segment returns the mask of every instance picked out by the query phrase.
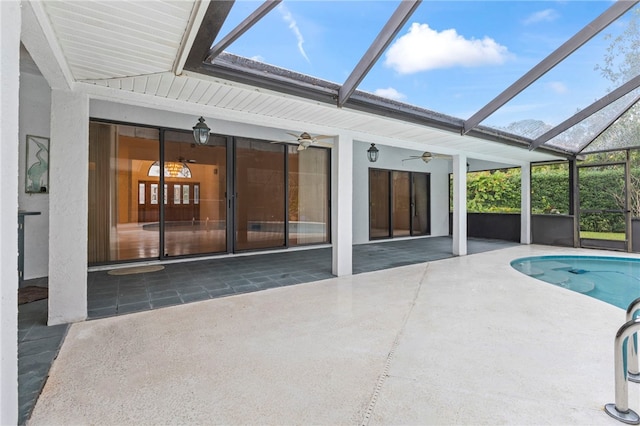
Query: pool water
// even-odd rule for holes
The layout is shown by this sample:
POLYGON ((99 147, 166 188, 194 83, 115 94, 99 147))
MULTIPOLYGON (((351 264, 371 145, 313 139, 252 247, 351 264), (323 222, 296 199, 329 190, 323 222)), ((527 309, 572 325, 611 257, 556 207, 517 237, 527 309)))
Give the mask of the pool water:
POLYGON ((640 259, 594 256, 539 256, 515 259, 511 262, 511 266, 517 270, 531 277, 593 297, 621 308, 626 309, 631 302, 640 296, 640 259))

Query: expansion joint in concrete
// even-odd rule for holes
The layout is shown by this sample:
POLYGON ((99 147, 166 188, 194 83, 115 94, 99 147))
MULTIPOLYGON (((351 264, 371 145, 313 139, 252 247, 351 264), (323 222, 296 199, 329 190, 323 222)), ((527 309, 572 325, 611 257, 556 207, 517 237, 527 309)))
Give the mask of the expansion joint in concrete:
POLYGON ((389 375, 389 371, 394 354, 397 347, 404 332, 407 323, 415 306, 417 300, 424 280, 426 276, 427 270, 429 265, 426 263, 424 271, 415 292, 414 296, 405 316, 392 344, 384 365, 383 370, 379 376, 371 398, 364 416, 361 426, 367 426, 374 409, 383 385, 389 375))

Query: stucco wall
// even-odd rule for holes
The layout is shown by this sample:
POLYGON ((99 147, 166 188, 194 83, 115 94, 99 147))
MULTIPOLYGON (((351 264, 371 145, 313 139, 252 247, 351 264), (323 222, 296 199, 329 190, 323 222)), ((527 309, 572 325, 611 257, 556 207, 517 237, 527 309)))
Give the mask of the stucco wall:
MULTIPOLYGON (((50 137, 50 117, 51 91, 44 77, 23 72, 20 76, 19 133, 19 155, 18 200, 20 210, 42 212, 37 216, 25 216, 25 250, 24 279, 29 279, 43 277, 48 275, 48 245, 49 223, 49 193, 43 193, 29 194, 25 193, 25 175, 26 135, 32 135, 46 137, 50 137)), ((55 167, 54 163, 49 167, 55 167)))
MULTIPOLYGON (((21 90, 20 127, 20 209, 42 211, 42 215, 28 217, 25 238, 25 279, 47 276, 48 254, 48 218, 49 194, 24 194, 24 171, 25 139, 27 134, 49 136, 51 92, 43 77, 23 73, 22 78, 25 82, 21 90)), ((431 236, 448 235, 448 174, 450 170, 449 160, 436 159, 427 164, 419 160, 401 161, 419 152, 377 145, 380 152, 379 160, 375 163, 369 163, 365 152, 371 143, 354 141, 353 206, 353 244, 365 243, 369 241, 368 219, 368 171, 370 167, 385 169, 422 172, 430 173, 431 181, 431 236)), ((100 100, 91 100, 90 105, 90 117, 95 118, 120 121, 138 124, 159 125, 180 129, 190 130, 197 120, 195 116, 113 103, 100 100)), ((280 139, 283 132, 272 129, 207 118, 207 123, 214 133, 234 135, 264 139, 280 139)))
POLYGON ((17 214, 18 204, 16 192, 18 185, 17 179, 18 169, 16 162, 18 155, 19 118, 16 106, 19 102, 19 51, 21 12, 19 2, 0 2, 0 87, 0 160, 5 168, 0 176, 0 250, 0 296, 0 424, 5 425, 16 424, 18 419, 18 394, 17 323, 18 312, 17 305, 18 276, 16 272, 16 254, 18 250, 17 214))

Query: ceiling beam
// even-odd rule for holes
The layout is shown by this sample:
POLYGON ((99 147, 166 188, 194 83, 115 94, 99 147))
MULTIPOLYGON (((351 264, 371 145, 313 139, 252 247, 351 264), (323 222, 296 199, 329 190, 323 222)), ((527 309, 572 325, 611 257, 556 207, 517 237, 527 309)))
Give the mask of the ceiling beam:
POLYGON ((210 63, 227 47, 246 32, 255 24, 279 4, 283 0, 267 0, 250 15, 246 18, 219 42, 209 50, 204 61, 210 63))
POLYGON ((531 143, 530 150, 535 149, 570 128, 624 96, 640 86, 640 75, 638 75, 616 89, 602 97, 587 107, 581 110, 577 113, 537 138, 531 143))
POLYGON ((209 51, 228 15, 235 0, 229 0, 225 1, 211 1, 208 6, 206 12, 190 50, 183 69, 193 70, 199 69, 202 63, 207 56, 209 51))
POLYGON ((393 39, 420 4, 422 0, 403 0, 391 17, 386 23, 381 31, 340 89, 338 96, 337 106, 342 107, 353 93, 359 84, 376 62, 393 39))
POLYGON ((587 142, 580 145, 577 152, 578 153, 582 152, 586 148, 605 132, 611 126, 634 106, 640 99, 640 95, 638 95, 622 110, 614 117, 607 123, 603 125, 593 138, 587 142))
POLYGON ((207 10, 209 4, 209 0, 200 0, 195 2, 181 42, 178 51, 172 70, 175 75, 179 75, 181 74, 190 51, 207 10))
POLYGON ((529 71, 463 123, 462 134, 466 134, 498 109, 525 89, 543 75, 579 48, 605 28, 637 4, 639 0, 618 0, 604 12, 589 24, 587 25, 566 42, 535 66, 529 71))
POLYGON ((42 2, 22 2, 22 12, 21 41, 51 88, 56 89, 68 90, 74 86, 75 79, 53 29, 47 13, 42 2))

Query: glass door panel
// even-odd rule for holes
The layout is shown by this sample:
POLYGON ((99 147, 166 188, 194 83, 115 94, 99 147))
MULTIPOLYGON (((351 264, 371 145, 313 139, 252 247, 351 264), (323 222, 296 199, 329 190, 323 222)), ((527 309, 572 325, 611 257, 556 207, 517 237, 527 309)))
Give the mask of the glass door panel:
POLYGON ((285 202, 286 198, 285 181, 285 145, 242 138, 237 138, 235 146, 236 223, 235 238, 235 250, 245 250, 280 247, 285 246, 285 202))
POLYGON ((308 148, 302 151, 298 151, 296 146, 288 146, 288 193, 289 245, 293 246, 298 245, 329 242, 329 202, 328 198, 329 184, 329 150, 320 148, 308 148))
POLYGON ((226 138, 212 135, 206 145, 198 145, 194 143, 192 133, 171 131, 165 131, 164 177, 165 183, 163 192, 164 206, 164 256, 175 256, 221 252, 227 251, 226 227, 226 184, 226 138))
POLYGON ((429 175, 420 173, 412 173, 412 201, 412 235, 427 235, 430 233, 429 220, 429 175))
POLYGON ((390 223, 390 173, 384 170, 370 169, 369 174, 370 222, 370 238, 387 238, 391 236, 390 223))
POLYGON ((158 197, 159 177, 148 176, 149 165, 159 160, 159 131, 156 129, 96 122, 91 122, 89 128, 89 206, 88 229, 88 263, 95 264, 118 261, 159 257, 158 197), (155 226, 144 226, 153 223, 155 226))
POLYGON ((393 171, 393 209, 392 213, 393 221, 393 237, 410 236, 411 198, 409 172, 403 172, 393 171))

